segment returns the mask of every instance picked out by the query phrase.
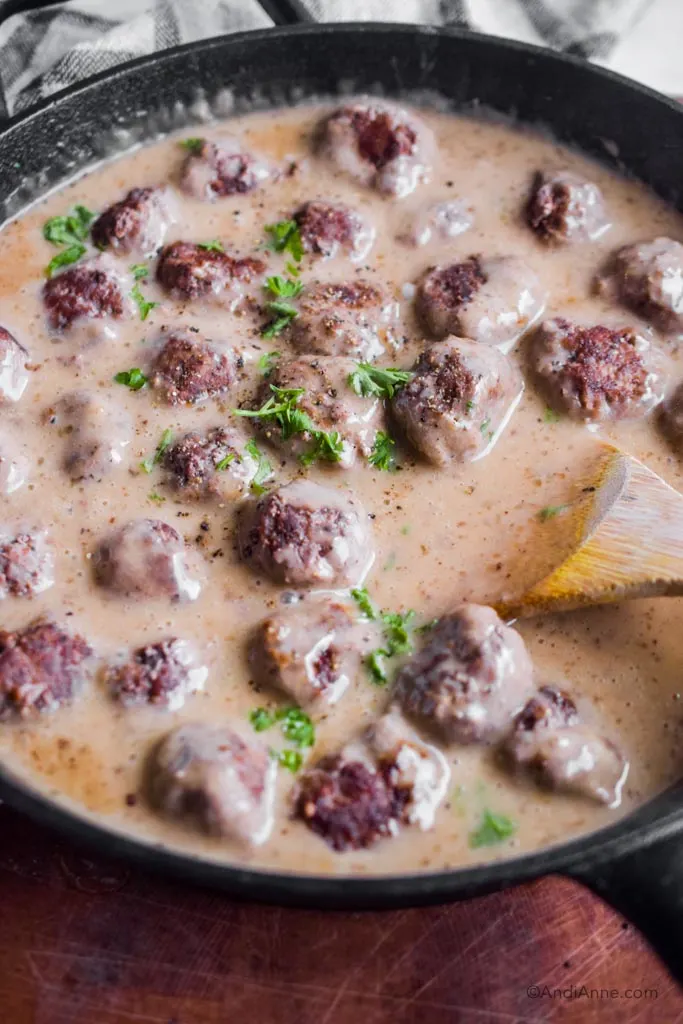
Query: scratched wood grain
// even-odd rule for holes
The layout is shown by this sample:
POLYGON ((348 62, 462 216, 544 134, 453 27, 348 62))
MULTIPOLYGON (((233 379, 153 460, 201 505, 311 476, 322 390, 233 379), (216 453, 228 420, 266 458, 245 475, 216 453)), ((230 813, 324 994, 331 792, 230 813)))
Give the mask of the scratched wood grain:
POLYGON ((531 1021, 564 1024, 670 1024, 683 1021, 683 997, 639 935, 601 902, 575 884, 550 878, 514 891, 445 907, 373 914, 308 912, 242 904, 217 893, 155 878, 120 863, 106 861, 72 845, 5 808, 0 808, 0 1024, 388 1024, 526 1024, 531 1021), (600 989, 648 988, 657 990, 657 999, 530 998, 526 991, 529 986, 600 989))

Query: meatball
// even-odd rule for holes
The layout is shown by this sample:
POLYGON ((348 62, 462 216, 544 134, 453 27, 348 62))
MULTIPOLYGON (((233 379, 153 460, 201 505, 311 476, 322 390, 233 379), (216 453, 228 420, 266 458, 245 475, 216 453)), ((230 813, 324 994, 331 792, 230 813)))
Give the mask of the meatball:
POLYGON ((244 507, 239 526, 238 540, 241 557, 256 570, 288 586, 337 588, 358 583, 369 567, 374 556, 367 514, 357 499, 343 492, 332 490, 308 480, 296 479, 244 507))
POLYGON ((102 541, 93 556, 95 578, 100 585, 118 595, 139 598, 169 598, 175 600, 193 600, 198 597, 201 587, 199 581, 190 575, 186 562, 184 542, 176 530, 163 521, 151 519, 137 519, 128 522, 102 541))
POLYGON ((591 421, 645 416, 662 400, 667 377, 667 369, 663 355, 653 347, 648 339, 631 327, 584 326, 571 323, 562 317, 544 322, 535 334, 530 351, 531 365, 542 381, 554 406, 576 419, 591 421))
POLYGON ((341 106, 331 113, 319 128, 319 150, 336 168, 366 186, 372 187, 383 193, 397 197, 406 196, 429 177, 434 146, 431 132, 415 115, 390 102, 368 98, 341 106))
POLYGON ((294 217, 299 229, 304 251, 318 257, 329 258, 344 255, 355 261, 364 259, 372 247, 375 236, 375 229, 361 214, 344 204, 314 200, 306 203, 297 210, 294 217))
POLYGON ((595 240, 607 231, 610 225, 604 206, 602 194, 598 186, 569 171, 562 170, 550 173, 540 173, 536 175, 526 207, 526 217, 529 225, 539 238, 548 243, 559 244, 585 242, 595 240))
POLYGON ((25 531, 14 534, 0 529, 0 600, 9 597, 30 597, 43 592, 54 585, 54 555, 45 531, 25 531))
POLYGON ((183 166, 180 183, 184 192, 197 199, 207 201, 234 195, 247 194, 266 182, 274 173, 264 160, 244 149, 239 139, 231 136, 225 136, 215 142, 208 139, 197 140, 197 145, 192 147, 183 166))
POLYGON ((48 413, 48 421, 55 426, 64 439, 63 469, 73 481, 101 479, 114 467, 122 463, 124 453, 133 436, 133 424, 129 415, 118 407, 117 403, 109 398, 90 392, 73 392, 60 399, 48 413))
POLYGON ((463 199, 442 201, 417 210, 408 218, 397 237, 402 243, 414 247, 421 247, 431 243, 447 242, 469 230, 475 221, 470 207, 463 199))
POLYGON ((231 309, 235 308, 243 296, 245 286, 249 285, 255 277, 265 271, 265 264, 259 258, 239 258, 228 254, 220 249, 204 247, 200 244, 178 241, 164 247, 160 254, 157 266, 156 276, 159 283, 173 298, 182 301, 209 299, 217 301, 231 309))
POLYGON ((456 334, 484 344, 503 346, 507 351, 542 313, 546 297, 539 280, 533 270, 517 257, 505 257, 482 259, 478 256, 471 256, 463 262, 431 268, 419 283, 416 296, 417 312, 426 327, 434 337, 441 338, 449 334, 456 334))
POLYGON ((610 260, 604 274, 597 279, 598 290, 616 298, 629 308, 651 322, 660 330, 673 333, 683 331, 683 244, 666 237, 658 237, 651 242, 628 245, 619 250, 610 260))
POLYGON ((128 659, 109 667, 106 673, 105 681, 113 698, 125 706, 154 704, 176 710, 183 706, 187 694, 202 689, 209 671, 205 666, 199 665, 196 651, 184 640, 173 638, 141 647, 133 651, 128 659))
POLYGON ((29 474, 29 459, 20 452, 18 445, 5 436, 0 441, 0 494, 6 496, 13 493, 25 484, 29 474))
MULTIPOLYGON (((349 386, 348 377, 358 367, 353 360, 341 357, 302 356, 296 359, 279 361, 269 378, 263 383, 258 396, 259 406, 273 395, 270 385, 285 389, 304 389, 297 406, 310 418, 314 429, 339 434, 344 445, 339 461, 333 464, 344 469, 354 465, 358 455, 367 456, 371 452, 377 431, 381 429, 383 420, 381 402, 375 398, 367 399, 356 395, 349 386)), ((311 447, 311 435, 309 430, 289 438, 283 438, 281 429, 266 422, 263 427, 269 440, 301 455, 305 454, 311 447)))
POLYGON ((384 352, 386 342, 392 339, 391 324, 396 315, 396 304, 389 300, 383 290, 363 280, 357 279, 347 283, 316 283, 307 288, 299 304, 299 311, 289 330, 289 339, 295 349, 301 352, 332 356, 346 356, 363 361, 372 361, 384 352))
POLYGON ((381 643, 374 624, 358 622, 357 612, 347 604, 332 600, 311 602, 306 601, 272 614, 259 625, 250 646, 250 661, 255 677, 259 683, 282 690, 299 705, 328 707, 340 699, 359 670, 362 656, 381 643))
POLYGON ((533 667, 520 634, 502 622, 493 608, 471 604, 463 604, 450 614, 441 619, 429 635, 426 645, 400 671, 396 681, 396 694, 406 712, 424 720, 451 741, 467 744, 494 740, 509 727, 511 720, 527 699, 533 686, 533 667))
POLYGON ((38 621, 17 632, 0 631, 0 720, 16 716, 27 718, 42 712, 54 711, 62 705, 70 702, 87 677, 92 649, 81 636, 68 634, 53 622, 38 621))
POLYGON ((133 188, 123 199, 109 207, 94 222, 91 232, 92 241, 100 250, 109 248, 118 254, 148 257, 154 255, 165 239, 169 226, 177 220, 176 202, 169 188, 163 187, 133 188))
POLYGON ((118 320, 132 317, 135 312, 131 296, 134 283, 130 273, 123 269, 111 255, 104 253, 92 259, 79 263, 51 278, 44 284, 43 295, 49 327, 58 332, 70 329, 79 320, 103 320, 107 318, 118 320))
POLYGON ((663 430, 669 440, 679 453, 683 453, 683 381, 673 391, 662 405, 660 423, 663 430))
POLYGON ((172 818, 186 820, 208 834, 238 840, 248 845, 259 845, 267 840, 272 828, 277 765, 266 747, 253 737, 244 735, 238 726, 224 724, 187 723, 170 732, 153 752, 148 772, 148 785, 150 800, 157 809, 172 818))
POLYGON ((169 405, 197 404, 224 393, 234 385, 244 362, 242 354, 234 349, 219 351, 197 333, 181 329, 163 336, 162 345, 155 358, 151 370, 151 385, 169 405))
POLYGON ((29 371, 27 367, 28 357, 28 352, 14 337, 6 328, 0 327, 0 405, 9 402, 15 403, 19 401, 28 385, 29 377, 29 371))
POLYGON ((171 444, 164 453, 163 466, 167 473, 167 481, 183 500, 200 501, 215 499, 230 501, 241 497, 248 489, 259 467, 259 463, 246 437, 233 428, 216 427, 203 434, 193 431, 171 444))
POLYGON ((505 743, 504 752, 513 765, 533 775, 540 784, 549 788, 578 794, 616 808, 620 802, 622 788, 628 772, 628 762, 611 742, 583 723, 574 702, 568 694, 553 686, 544 686, 526 705, 517 718, 513 731, 505 743))
POLYGON ((518 370, 508 357, 495 348, 483 346, 458 338, 448 338, 427 348, 418 360, 412 380, 396 393, 392 402, 393 415, 410 442, 429 461, 440 466, 476 460, 487 454, 501 433, 520 399, 524 385, 518 370))

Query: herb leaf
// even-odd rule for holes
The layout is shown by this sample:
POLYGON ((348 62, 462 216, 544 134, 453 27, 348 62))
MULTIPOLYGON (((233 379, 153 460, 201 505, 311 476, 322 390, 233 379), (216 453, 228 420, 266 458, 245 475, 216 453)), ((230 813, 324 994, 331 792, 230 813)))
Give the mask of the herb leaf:
POLYGON ((516 833, 517 826, 509 817, 484 809, 481 822, 477 829, 471 832, 469 838, 469 844, 471 848, 495 845, 504 841, 516 833))
POLYGON ((269 461, 260 449, 255 441, 252 439, 245 445, 245 449, 257 462, 257 466, 256 471, 250 482, 250 488, 253 493, 259 496, 266 492, 267 488, 263 485, 272 475, 272 467, 269 461))
POLYGON ((292 280, 279 275, 267 277, 263 288, 275 298, 295 298, 300 295, 304 287, 302 282, 297 280, 292 280))
POLYGON ((71 214, 64 216, 58 216, 48 219, 43 228, 43 237, 52 244, 58 246, 70 246, 75 243, 82 242, 86 239, 89 227, 95 215, 85 207, 77 204, 71 214))
POLYGON ((86 247, 81 243, 76 243, 57 253, 49 262, 45 272, 47 277, 51 278, 55 270, 59 269, 60 267, 69 265, 75 263, 83 256, 86 251, 86 247))
POLYGON ((143 263, 130 265, 130 270, 135 281, 138 281, 147 278, 149 274, 149 268, 147 264, 143 263))
POLYGON ((298 771, 304 760, 300 749, 314 746, 315 740, 315 727, 309 716, 300 709, 296 707, 281 708, 273 712, 263 707, 259 707, 252 710, 249 715, 249 719, 256 732, 266 731, 278 723, 285 739, 294 745, 297 749, 287 748, 281 751, 271 750, 271 755, 276 758, 281 765, 292 772, 298 771))
POLYGON ((256 732, 265 731, 275 724, 275 716, 264 707, 259 707, 252 710, 249 715, 250 722, 256 732))
POLYGON ((261 330, 262 336, 270 338, 279 335, 298 315, 298 310, 288 302, 283 300, 299 297, 303 289, 302 282, 283 277, 278 274, 267 278, 264 284, 264 290, 273 298, 266 304, 266 308, 271 317, 271 321, 261 330))
POLYGON ((197 247, 205 251, 225 253, 224 247, 220 241, 215 239, 205 243, 199 243, 197 247))
POLYGON ((414 374, 410 371, 401 370, 396 368, 381 368, 368 363, 357 363, 357 369, 350 374, 348 380, 349 385, 356 394, 362 397, 377 397, 391 399, 398 390, 411 380, 414 374))
POLYGON ((199 154, 203 148, 205 140, 199 137, 190 137, 180 140, 179 144, 182 148, 194 154, 199 154))
POLYGON ((368 458, 368 462, 377 469, 384 471, 390 471, 395 468, 395 460, 394 455, 396 446, 394 440, 385 431, 378 431, 375 437, 372 450, 368 458))
POLYGON ((157 301, 148 301, 142 293, 137 282, 131 292, 131 296, 137 304, 141 320, 145 321, 150 311, 160 305, 157 301))
POLYGON ((386 652, 381 648, 370 653, 366 659, 366 664, 373 679, 378 684, 383 685, 387 683, 388 677, 384 663, 384 659, 386 652))
POLYGON ((569 507, 566 503, 565 505, 547 506, 540 510, 538 514, 539 519, 544 522, 555 517, 564 511, 569 507))
POLYGON ((282 440, 288 440, 297 434, 310 433, 312 444, 310 451, 301 456, 301 460, 305 466, 318 459, 335 462, 340 460, 343 454, 343 442, 340 434, 336 432, 329 433, 317 429, 307 412, 298 408, 298 403, 305 392, 304 388, 284 389, 271 384, 272 396, 257 410, 234 409, 234 413, 239 416, 261 419, 264 422, 276 423, 280 428, 282 440))
POLYGON ((372 601, 366 588, 355 588, 351 590, 351 595, 360 610, 368 619, 373 620, 377 619, 377 610, 372 601))
POLYGON ((303 760, 302 755, 299 751, 288 748, 280 751, 270 751, 277 760, 280 765, 291 772, 296 773, 301 767, 303 760))
POLYGON ((340 432, 327 432, 315 429, 312 433, 312 445, 308 452, 301 454, 299 461, 305 466, 310 466, 314 461, 340 462, 344 453, 344 444, 340 432))
POLYGON ((166 501, 166 498, 154 491, 151 491, 148 495, 148 499, 159 505, 166 501))
POLYGON ((142 372, 140 368, 133 368, 127 371, 121 371, 114 376, 114 381, 119 384, 126 386, 133 391, 137 391, 145 387, 148 382, 148 377, 142 372))
POLYGON ((551 424, 559 422, 561 418, 559 414, 555 410, 550 407, 546 407, 544 411, 543 417, 543 421, 547 424, 551 424))
POLYGON ((257 365, 263 376, 268 377, 272 372, 276 360, 280 358, 281 354, 279 351, 271 351, 260 356, 257 365))
POLYGON ((415 615, 414 611, 410 610, 404 613, 381 612, 381 618, 383 623, 385 645, 371 652, 366 659, 366 665, 373 680, 377 683, 382 685, 387 682, 388 677, 384 659, 411 653, 413 649, 413 645, 409 630, 409 626, 415 615))
POLYGON ((297 263, 303 258, 303 247, 298 225, 294 220, 284 220, 265 226, 265 230, 269 237, 268 247, 277 252, 288 252, 297 263))
POLYGON ((234 461, 236 457, 236 453, 231 452, 218 462, 215 467, 215 470, 219 472, 223 471, 234 461))
POLYGON ((139 465, 145 473, 151 473, 154 467, 160 463, 164 454, 173 441, 173 432, 170 428, 166 428, 162 434, 161 438, 153 455, 142 461, 139 465))

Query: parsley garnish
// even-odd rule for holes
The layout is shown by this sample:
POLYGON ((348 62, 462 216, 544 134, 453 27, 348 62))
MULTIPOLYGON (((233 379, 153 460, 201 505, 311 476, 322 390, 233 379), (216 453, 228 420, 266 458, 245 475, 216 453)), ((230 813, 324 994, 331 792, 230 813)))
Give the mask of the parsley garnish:
POLYGON ((258 367, 264 377, 268 377, 272 372, 276 360, 280 358, 281 354, 279 351, 271 351, 262 355, 258 361, 258 367))
POLYGON ((166 451, 171 444, 173 439, 173 431, 168 427, 162 434, 161 438, 153 455, 142 461, 139 465, 145 473, 151 473, 154 467, 160 463, 166 451))
POLYGON ((141 291, 138 284, 135 285, 131 292, 131 295, 138 307, 141 320, 145 321, 150 311, 158 306, 158 302, 147 300, 141 291))
POLYGON ((271 755, 275 757, 280 765, 291 772, 296 773, 301 767, 303 760, 302 754, 298 751, 291 749, 287 749, 279 751, 271 751, 271 755))
POLYGON ((71 246, 86 239, 89 227, 95 215, 85 207, 77 204, 71 214, 64 216, 58 216, 48 219, 43 228, 43 237, 52 244, 58 246, 71 246))
POLYGON ((293 772, 298 771, 301 766, 303 759, 300 749, 312 747, 315 741, 315 728, 309 716, 296 707, 282 708, 272 712, 262 706, 252 710, 249 715, 249 719, 255 731, 260 732, 268 730, 277 723, 281 725, 281 730, 285 739, 294 745, 295 749, 290 748, 280 751, 271 750, 271 754, 276 758, 282 766, 293 772))
POLYGON ((390 471, 395 468, 395 462, 394 455, 396 446, 394 441, 385 431, 378 431, 375 438, 372 450, 368 458, 368 462, 377 469, 385 471, 390 471))
POLYGON ((268 292, 275 298, 295 298, 300 295, 304 287, 302 282, 278 275, 273 275, 265 279, 264 289, 268 292))
POLYGON ((272 338, 278 335, 295 319, 298 314, 296 308, 285 302, 267 302, 266 307, 269 313, 274 314, 274 318, 260 331, 263 338, 272 338))
POLYGON ((265 230, 269 237, 268 247, 277 252, 288 252, 297 263, 303 258, 303 247, 298 224, 293 220, 285 220, 265 226, 265 230))
POLYGON ((55 270, 59 269, 60 267, 69 265, 77 262, 85 254, 86 248, 82 243, 76 243, 61 251, 50 260, 45 271, 47 277, 51 278, 55 270))
POLYGON ((517 826, 511 819, 504 815, 494 813, 486 808, 483 813, 481 822, 478 828, 469 834, 469 847, 476 848, 498 844, 511 837, 516 832, 517 826))
POLYGON ((540 510, 538 514, 540 521, 546 521, 552 519, 567 509, 569 505, 563 504, 565 505, 547 506, 540 510))
POLYGON ((391 399, 397 391, 413 378, 413 372, 393 368, 380 368, 368 363, 359 363, 356 370, 349 375, 348 381, 349 385, 356 394, 362 397, 377 397, 391 399))
POLYGON ((368 619, 373 620, 377 619, 377 611, 370 597, 366 588, 355 588, 351 590, 351 595, 361 611, 368 619))
POLYGON ((263 337, 274 337, 282 332, 298 314, 297 309, 285 300, 298 297, 304 288, 302 282, 278 275, 267 277, 263 287, 266 293, 272 297, 270 301, 266 303, 266 308, 271 317, 270 321, 261 332, 263 337))
POLYGON ((133 391, 137 391, 145 387, 148 382, 148 377, 144 374, 140 368, 133 368, 127 371, 121 371, 114 376, 114 381, 119 384, 126 386, 133 391))
POLYGON ((252 710, 249 715, 249 719, 253 728, 257 732, 265 731, 271 727, 276 721, 275 716, 264 707, 259 707, 252 710))
POLYGON ((147 278, 149 273, 149 268, 147 264, 143 263, 130 265, 130 270, 135 281, 138 281, 147 278))
POLYGON ((163 503, 166 499, 161 495, 154 491, 153 491, 148 494, 148 499, 158 504, 163 503))
POLYGON ((195 137, 189 137, 180 141, 179 145, 186 150, 194 154, 199 154, 203 148, 205 140, 203 138, 195 137))
POLYGON ((234 409, 235 415, 260 419, 264 422, 276 423, 280 427, 282 440, 288 440, 298 434, 306 433, 310 435, 312 443, 311 450, 300 457, 303 464, 308 465, 316 459, 335 462, 339 461, 343 453, 342 437, 336 432, 329 434, 316 428, 309 415, 297 406, 306 389, 283 389, 271 384, 270 388, 273 393, 258 410, 234 409))
POLYGON ((233 462, 236 457, 236 453, 232 452, 223 458, 217 463, 215 467, 216 471, 224 471, 233 462))
MULTIPOLYGON (((412 621, 415 615, 414 611, 410 610, 404 613, 381 612, 379 616, 383 624, 384 645, 374 650, 367 656, 365 663, 371 676, 377 683, 384 684, 388 681, 385 659, 412 653, 413 646, 410 630, 412 621)), ((363 615, 372 620, 376 620, 378 616, 376 609, 365 588, 352 589, 351 594, 363 615)))
POLYGON ((263 484, 272 476, 272 466, 255 441, 252 439, 246 444, 245 449, 249 455, 257 461, 257 466, 256 471, 250 482, 250 488, 253 493, 259 496, 265 493, 267 489, 263 484))
POLYGON ((305 466, 309 466, 316 461, 339 462, 344 454, 344 444, 340 432, 329 432, 314 430, 311 448, 300 456, 300 462, 305 466))
POLYGON ((561 418, 559 414, 556 411, 549 407, 546 407, 543 416, 543 421, 547 424, 551 424, 559 422, 561 418))
POLYGON ((199 243, 198 246, 200 249, 211 252, 217 252, 224 253, 225 251, 224 247, 220 241, 215 239, 206 243, 199 243))

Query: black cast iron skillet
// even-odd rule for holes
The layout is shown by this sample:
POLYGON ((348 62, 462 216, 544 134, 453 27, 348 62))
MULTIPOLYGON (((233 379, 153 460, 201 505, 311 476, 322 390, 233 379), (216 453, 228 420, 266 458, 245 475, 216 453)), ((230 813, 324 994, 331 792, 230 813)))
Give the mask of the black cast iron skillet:
MULTIPOLYGON (((9 123, 0 133, 0 202, 5 216, 16 213, 30 200, 99 158, 192 120, 183 110, 229 85, 237 110, 336 93, 343 82, 353 90, 394 94, 428 91, 446 97, 455 110, 475 111, 479 106, 549 130, 555 137, 644 182, 671 203, 683 209, 683 112, 677 104, 611 73, 539 49, 452 30, 366 24, 360 25, 312 25, 242 34, 189 45, 131 63, 73 88, 9 123)), ((509 886, 548 873, 561 873, 584 882, 632 919, 643 931, 679 980, 683 980, 683 786, 669 791, 614 826, 563 845, 501 863, 425 875, 345 879, 265 872, 222 866, 192 856, 164 850, 113 833, 64 809, 0 767, 0 797, 15 807, 79 840, 88 840, 104 852, 134 860, 153 871, 164 870, 250 898, 319 907, 384 908, 446 901, 509 886)))

